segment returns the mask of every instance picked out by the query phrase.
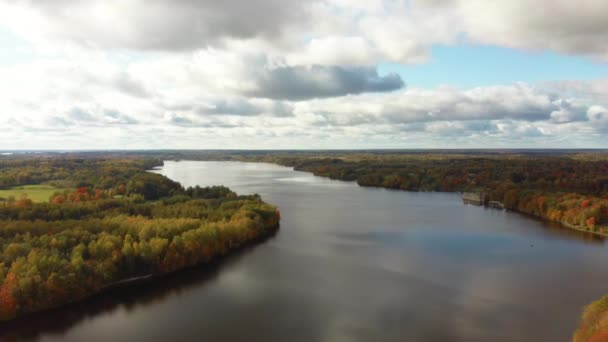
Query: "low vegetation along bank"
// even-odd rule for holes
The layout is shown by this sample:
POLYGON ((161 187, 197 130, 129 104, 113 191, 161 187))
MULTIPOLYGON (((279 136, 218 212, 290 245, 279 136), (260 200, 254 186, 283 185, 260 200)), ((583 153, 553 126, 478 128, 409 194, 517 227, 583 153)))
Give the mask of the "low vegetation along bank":
POLYGON ((123 280, 148 275, 160 275, 203 263, 264 237, 274 234, 279 225, 279 215, 276 208, 263 202, 258 195, 239 196, 225 187, 195 188, 187 189, 163 176, 145 172, 149 167, 161 164, 158 160, 129 159, 125 160, 66 159, 60 160, 38 160, 0 161, 0 181, 10 188, 32 181, 53 183, 76 189, 55 192, 46 203, 32 201, 26 195, 14 200, 0 200, 0 320, 7 320, 32 312, 48 309, 85 298, 123 280))

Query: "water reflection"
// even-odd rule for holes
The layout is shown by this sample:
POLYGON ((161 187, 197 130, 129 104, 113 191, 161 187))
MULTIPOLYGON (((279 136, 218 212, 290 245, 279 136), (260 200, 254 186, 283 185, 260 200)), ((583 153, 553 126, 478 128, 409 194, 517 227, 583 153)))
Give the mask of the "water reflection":
POLYGON ((555 235, 568 238, 578 239, 587 243, 592 244, 604 244, 607 237, 587 232, 581 231, 567 228, 555 223, 543 223, 543 228, 548 231, 555 235))

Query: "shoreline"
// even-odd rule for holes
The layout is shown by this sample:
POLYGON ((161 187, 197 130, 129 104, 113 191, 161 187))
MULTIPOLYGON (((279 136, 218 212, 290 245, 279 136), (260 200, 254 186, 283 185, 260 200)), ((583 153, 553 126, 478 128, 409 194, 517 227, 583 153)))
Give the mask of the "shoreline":
POLYGON ((567 229, 581 232, 586 233, 605 238, 608 238, 608 234, 606 233, 598 232, 587 230, 578 226, 570 224, 565 222, 548 220, 536 215, 516 210, 508 209, 496 209, 499 210, 503 210, 515 213, 535 219, 540 222, 554 224, 567 229))
MULTIPOLYGON (((298 168, 294 166, 271 161, 259 160, 233 159, 228 161, 242 162, 249 163, 247 162, 256 163, 264 163, 276 165, 289 168, 296 171, 309 173, 317 177, 346 182, 354 182, 358 187, 376 188, 408 192, 426 192, 449 193, 464 193, 464 191, 439 191, 417 190, 406 190, 373 185, 362 185, 356 180, 348 180, 315 174, 313 171, 298 168)), ((608 238, 608 233, 604 233, 599 231, 593 231, 561 221, 553 221, 534 214, 527 213, 517 210, 504 208, 500 209, 494 207, 481 205, 482 207, 486 207, 498 210, 505 210, 533 218, 545 223, 551 223, 559 225, 565 228, 601 237, 608 238)), ((201 161, 225 161, 223 160, 198 160, 201 161)), ((188 159, 182 159, 186 161, 188 159)))
POLYGON ((23 324, 27 324, 28 320, 45 317, 55 311, 66 310, 81 305, 85 305, 90 301, 94 300, 114 291, 134 289, 137 286, 144 286, 152 284, 157 280, 174 276, 199 268, 203 268, 216 266, 220 266, 223 261, 245 251, 250 248, 254 248, 276 236, 280 229, 280 222, 274 227, 270 228, 269 234, 263 235, 251 240, 245 242, 237 246, 223 254, 212 257, 208 260, 193 265, 168 272, 151 273, 127 278, 104 285, 97 291, 86 296, 55 306, 36 311, 28 312, 6 320, 0 320, 0 331, 4 327, 17 326, 23 324))
MULTIPOLYGON (((522 215, 531 217, 545 223, 550 223, 557 224, 565 228, 581 232, 592 234, 601 237, 608 238, 608 234, 600 231, 592 231, 566 222, 558 221, 554 221, 544 218, 540 216, 528 213, 513 209, 502 208, 502 209, 491 206, 485 205, 478 205, 482 207, 489 208, 500 210, 504 210, 516 213, 522 215)), ((363 187, 387 189, 392 190, 408 192, 427 192, 424 190, 407 190, 390 188, 382 186, 368 185, 363 185, 359 184, 357 180, 353 181, 358 187, 363 187)), ((276 163, 271 163, 274 164, 289 167, 296 171, 307 172, 312 174, 318 177, 330 179, 335 179, 327 176, 318 175, 311 171, 306 170, 298 169, 294 166, 290 166, 276 163)), ((464 193, 464 191, 428 191, 431 192, 456 193, 464 193)), ((350 181, 338 179, 334 180, 338 180, 350 182, 350 181)))

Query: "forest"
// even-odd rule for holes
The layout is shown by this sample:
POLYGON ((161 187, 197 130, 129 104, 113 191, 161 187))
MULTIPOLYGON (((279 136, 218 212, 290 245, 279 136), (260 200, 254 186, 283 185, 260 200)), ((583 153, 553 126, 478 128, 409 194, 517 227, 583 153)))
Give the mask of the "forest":
POLYGON ((34 201, 25 195, 15 198, 0 198, 0 316, 0 320, 8 320, 25 314, 55 307, 86 298, 118 283, 144 276, 160 275, 206 262, 243 246, 274 234, 278 228, 280 216, 276 208, 263 202, 258 195, 239 196, 224 186, 184 188, 178 183, 160 175, 146 171, 163 163, 159 159, 135 157, 110 157, 32 156, 4 157, 0 159, 0 189, 23 185, 42 184, 55 186, 65 189, 52 194, 46 202, 34 201))

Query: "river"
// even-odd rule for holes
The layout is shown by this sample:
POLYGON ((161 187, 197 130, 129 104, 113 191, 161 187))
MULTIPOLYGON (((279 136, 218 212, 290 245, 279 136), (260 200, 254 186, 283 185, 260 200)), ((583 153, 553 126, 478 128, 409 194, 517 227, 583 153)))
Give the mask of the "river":
POLYGON ((0 338, 42 341, 486 341, 569 341, 576 326, 583 306, 608 292, 608 251, 603 238, 541 222, 519 214, 463 204, 458 193, 419 193, 360 187, 351 182, 334 181, 276 165, 257 163, 169 161, 159 172, 187 186, 225 185, 242 194, 260 193, 264 200, 279 207, 282 215, 280 232, 269 240, 216 264, 178 273, 148 285, 114 291, 66 308, 34 316, 5 327, 0 338))

